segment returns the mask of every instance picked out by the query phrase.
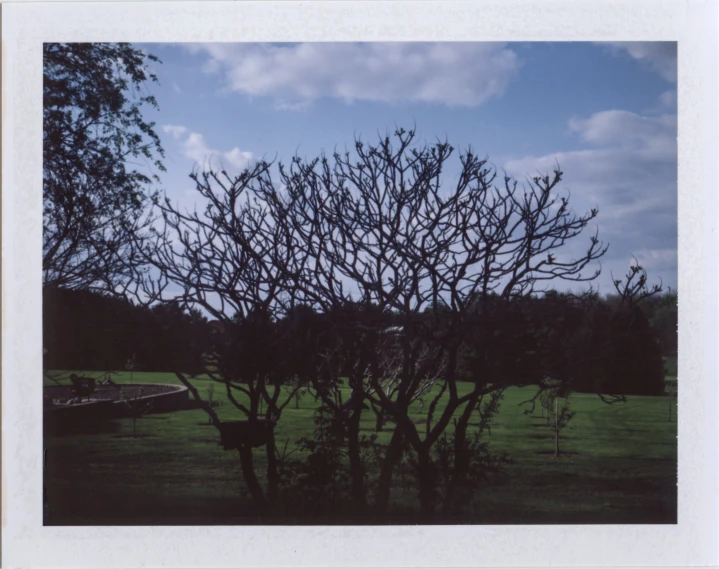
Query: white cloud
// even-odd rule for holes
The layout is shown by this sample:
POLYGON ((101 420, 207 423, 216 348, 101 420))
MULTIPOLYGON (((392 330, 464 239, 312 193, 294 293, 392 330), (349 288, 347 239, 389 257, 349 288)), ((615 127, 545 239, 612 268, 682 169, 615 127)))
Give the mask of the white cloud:
POLYGON ((569 129, 580 135, 583 140, 592 144, 602 146, 612 146, 631 150, 635 154, 650 159, 668 160, 676 157, 677 145, 676 141, 677 125, 676 115, 664 115, 657 117, 648 117, 621 110, 609 110, 596 113, 586 119, 572 118, 569 123, 569 129))
POLYGON ((336 98, 349 102, 357 100, 383 102, 421 102, 470 107, 477 106, 489 99, 502 96, 520 66, 516 53, 501 43, 397 43, 309 43, 280 45, 263 43, 229 44, 193 44, 189 49, 209 55, 204 68, 207 73, 223 72, 229 89, 250 96, 270 96, 280 108, 299 108, 319 98, 336 98))
MULTIPOLYGON (((539 157, 523 157, 505 163, 506 172, 520 179, 553 170, 558 163, 565 175, 561 188, 571 193, 571 203, 578 213, 595 206, 599 207, 598 225, 601 239, 610 243, 610 250, 603 262, 602 290, 607 293, 608 274, 613 271, 616 276, 626 272, 626 260, 634 254, 653 278, 660 277, 673 286, 676 281, 677 213, 677 120, 675 115, 649 117, 623 111, 611 110, 598 113, 586 118, 573 118, 569 123, 569 129, 589 145, 588 149, 559 152, 539 157)), ((578 254, 583 241, 569 249, 578 254)))
POLYGON ((240 150, 237 146, 228 151, 215 150, 209 147, 202 134, 188 131, 186 127, 178 125, 166 125, 162 127, 164 132, 170 133, 179 144, 180 150, 183 155, 197 163, 204 168, 211 166, 215 168, 221 167, 230 170, 237 171, 242 170, 251 164, 255 158, 252 152, 240 150))
POLYGON ((676 42, 645 42, 636 41, 632 42, 603 42, 615 56, 624 53, 628 54, 632 58, 641 62, 647 65, 653 70, 662 76, 666 80, 673 83, 677 83, 677 46, 676 42))

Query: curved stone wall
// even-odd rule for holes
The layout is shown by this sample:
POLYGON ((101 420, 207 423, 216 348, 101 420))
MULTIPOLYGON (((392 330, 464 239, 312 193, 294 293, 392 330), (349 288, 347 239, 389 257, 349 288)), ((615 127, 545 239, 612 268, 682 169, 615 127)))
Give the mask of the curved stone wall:
MULTIPOLYGON (((128 409, 124 402, 117 397, 107 398, 102 398, 104 389, 99 389, 89 398, 92 400, 79 403, 47 406, 44 409, 44 417, 46 424, 50 427, 66 427, 110 419, 122 418, 129 416, 128 409)), ((187 409, 190 403, 188 387, 178 385, 166 384, 121 384, 114 388, 114 393, 119 393, 119 387, 142 388, 163 387, 167 389, 162 392, 144 395, 137 399, 150 402, 152 406, 148 413, 162 413, 187 409)), ((44 388, 44 393, 52 396, 52 392, 61 393, 67 393, 70 389, 63 387, 48 386, 44 388)), ((108 388, 106 395, 113 395, 108 388)))

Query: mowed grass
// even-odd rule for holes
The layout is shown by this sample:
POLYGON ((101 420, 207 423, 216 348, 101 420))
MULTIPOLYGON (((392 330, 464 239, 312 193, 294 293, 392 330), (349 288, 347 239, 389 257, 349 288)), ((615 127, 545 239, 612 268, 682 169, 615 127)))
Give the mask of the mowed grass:
MULTIPOLYGON (((675 398, 631 396, 626 403, 607 405, 591 394, 572 394, 571 403, 576 415, 561 435, 561 457, 553 458, 554 436, 537 409, 533 415, 523 414, 527 407, 518 405, 533 396, 534 388, 508 388, 487 440, 492 451, 507 456, 503 474, 480 486, 466 517, 455 521, 490 524, 569 523, 676 523, 677 439, 675 398)), ((46 437, 46 468, 45 472, 46 524, 229 524, 256 523, 242 478, 237 452, 221 450, 218 434, 201 409, 177 412, 149 415, 138 421, 138 439, 131 438, 132 422, 128 419, 107 422, 101 431, 46 437)), ((284 411, 276 430, 277 446, 291 451, 300 437, 312 437, 315 402, 311 395, 304 395, 296 409, 294 399, 284 411)), ((393 493, 394 512, 407 520, 418 507, 414 490, 408 489, 393 493)), ((243 418, 215 385, 216 410, 221 419, 243 418)), ((173 374, 134 372, 133 383, 180 383, 173 374)), ((374 434, 375 418, 371 411, 363 412, 362 434, 374 434)), ((205 399, 210 382, 201 378, 192 381, 205 399)), ((256 463, 260 474, 265 464, 264 449, 256 449, 256 463)), ((113 374, 113 381, 130 382, 130 373, 113 374)), ((288 523, 333 523, 329 520, 299 520, 284 520, 288 523)), ((387 442, 392 433, 387 426, 379 435, 379 442, 387 442)), ((416 419, 424 417, 415 406, 416 419)), ((296 452, 291 458, 303 458, 296 452)))

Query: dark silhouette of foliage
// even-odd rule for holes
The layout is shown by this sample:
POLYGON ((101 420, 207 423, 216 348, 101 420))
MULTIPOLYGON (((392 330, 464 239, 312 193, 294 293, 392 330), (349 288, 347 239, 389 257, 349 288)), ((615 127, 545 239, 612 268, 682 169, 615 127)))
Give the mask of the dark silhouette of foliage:
POLYGON ((166 371, 178 366, 187 373, 196 374, 204 370, 203 357, 209 346, 210 330, 206 318, 198 312, 186 312, 176 306, 167 305, 148 308, 134 305, 126 300, 89 291, 46 287, 43 292, 43 326, 44 370, 63 370, 82 369, 114 371, 126 370, 128 359, 135 359, 134 371, 166 371))
POLYGON ((141 238, 145 234, 151 220, 145 215, 153 197, 150 185, 164 169, 161 159, 165 156, 153 122, 146 121, 142 113, 143 107, 157 108, 156 99, 148 92, 148 85, 158 79, 146 70, 148 62, 158 62, 157 58, 127 44, 85 43, 44 43, 43 48, 43 283, 47 286, 95 289, 116 293, 133 284, 133 273, 141 269, 140 258, 134 247, 146 245, 141 238))
POLYGON ((641 309, 646 316, 660 343, 662 350, 663 356, 676 356, 678 343, 678 298, 676 292, 670 290, 663 294, 649 298, 641 304, 641 309))

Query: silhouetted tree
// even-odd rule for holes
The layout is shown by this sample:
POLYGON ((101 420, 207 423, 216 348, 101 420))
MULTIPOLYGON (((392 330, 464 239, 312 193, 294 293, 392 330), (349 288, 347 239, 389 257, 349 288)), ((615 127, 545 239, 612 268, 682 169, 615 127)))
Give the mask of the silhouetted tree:
MULTIPOLYGON (((578 305, 550 322, 551 341, 543 342, 541 312, 552 304, 535 299, 554 281, 590 282, 599 272, 587 268, 607 251, 594 233, 581 254, 566 255, 562 248, 579 236, 599 214, 595 208, 579 216, 559 190, 563 172, 531 178, 522 186, 507 176, 497 180, 496 172, 470 150, 459 155, 460 172, 453 184, 443 176, 454 149, 444 141, 428 146, 414 143, 414 132, 401 130, 373 146, 357 141, 353 151, 307 161, 296 157, 273 176, 270 164, 261 160, 234 177, 223 171, 194 172, 192 177, 207 206, 200 212, 180 212, 168 200, 159 205, 166 225, 157 235, 156 252, 143 260, 156 268, 159 278, 144 280, 143 298, 190 308, 201 307, 219 323, 205 365, 207 375, 224 387, 229 399, 251 424, 270 417, 274 425, 297 391, 306 385, 322 402, 323 416, 333 440, 346 449, 353 512, 364 512, 367 503, 366 472, 360 424, 362 414, 374 408, 393 424, 390 442, 379 450, 379 470, 372 507, 380 515, 387 512, 393 471, 410 448, 416 459, 420 505, 426 515, 435 512, 439 439, 454 445, 452 475, 457 483, 470 471, 466 463, 470 419, 511 385, 536 385, 539 393, 576 375, 560 350, 563 323, 575 331, 587 323, 578 305), (412 419, 409 407, 422 396, 429 400, 423 422, 412 419), (460 391, 459 382, 470 380, 472 389, 460 391), (454 424, 454 437, 445 437, 449 426, 454 424), (465 353, 469 341, 474 341, 472 353, 465 353)), ((266 439, 268 488, 264 489, 256 476, 251 446, 241 444, 238 449, 245 479, 258 508, 265 511, 276 503, 280 478, 277 448, 271 428, 266 439)), ((629 280, 622 296, 627 306, 634 304, 647 288, 629 280)), ((200 398, 179 369, 175 373, 200 398)), ((223 424, 213 414, 213 421, 222 432, 223 424)))
MULTIPOLYGON (((202 309, 213 318, 214 333, 210 334, 210 344, 203 361, 204 373, 223 388, 228 399, 242 414, 250 426, 248 432, 263 429, 262 445, 266 447, 267 489, 263 488, 255 469, 252 440, 238 440, 225 448, 238 451, 244 478, 258 512, 268 512, 276 502, 279 480, 276 444, 272 428, 301 385, 283 391, 288 378, 286 374, 293 366, 293 355, 285 352, 286 338, 283 321, 297 303, 295 288, 283 269, 283 262, 298 255, 288 223, 279 223, 265 215, 265 206, 257 201, 256 189, 272 183, 269 163, 259 162, 233 178, 224 172, 192 172, 198 194, 208 202, 203 212, 180 212, 168 199, 158 205, 165 227, 156 233, 155 250, 144 259, 158 270, 157 279, 149 275, 143 282, 143 297, 146 302, 192 309, 202 309), (169 285, 182 292, 171 293, 169 285)), ((179 361, 171 368, 198 400, 200 395, 185 376, 187 369, 179 361)), ((229 432, 210 407, 204 405, 220 432, 229 432)))
MULTIPOLYGON (((584 253, 569 260, 558 257, 556 251, 579 234, 598 215, 596 209, 579 216, 570 211, 567 198, 556 194, 563 173, 531 178, 522 187, 506 176, 497 187, 493 170, 470 150, 460 155, 461 170, 452 189, 442 175, 454 150, 447 142, 423 147, 414 144, 414 131, 398 130, 393 141, 387 136, 374 146, 357 141, 353 152, 305 161, 296 157, 288 168, 280 167, 280 180, 287 190, 281 193, 273 186, 262 187, 259 198, 266 204, 273 223, 290 218, 303 261, 288 268, 308 300, 322 306, 337 304, 337 297, 374 306, 381 312, 393 310, 402 328, 403 367, 395 396, 387 396, 381 385, 386 376, 381 369, 379 353, 371 362, 360 395, 397 422, 384 458, 376 500, 379 511, 386 510, 392 467, 400 460, 404 443, 409 443, 417 456, 420 501, 425 514, 434 511, 434 487, 431 449, 455 416, 459 424, 474 411, 479 398, 508 385, 507 379, 499 383, 491 373, 475 378, 473 390, 461 396, 457 390, 459 351, 469 328, 467 322, 478 296, 486 304, 492 293, 511 301, 531 295, 539 285, 557 279, 580 281, 593 279, 598 272, 581 272, 607 250, 594 235, 584 253), (409 407, 428 372, 413 356, 430 346, 448 363, 437 395, 429 406, 426 422, 421 429, 409 417, 409 407), (444 395, 446 399, 440 412, 437 402, 444 395)), ((378 334, 381 330, 365 326, 366 333, 378 334)))
POLYGON ((140 237, 145 235, 150 221, 146 213, 153 196, 150 185, 158 176, 152 172, 165 171, 162 162, 164 152, 152 122, 148 122, 142 115, 143 107, 157 108, 157 104, 147 85, 158 80, 147 68, 148 62, 158 62, 157 58, 127 44, 87 43, 44 43, 43 50, 43 280, 44 286, 95 289, 116 294, 136 282, 132 274, 142 268, 135 247, 148 245, 140 237))
POLYGON ((678 336, 677 330, 678 326, 678 297, 675 291, 669 290, 663 294, 646 299, 641 306, 642 311, 646 316, 660 343, 662 350, 663 356, 676 356, 677 352, 678 336))

